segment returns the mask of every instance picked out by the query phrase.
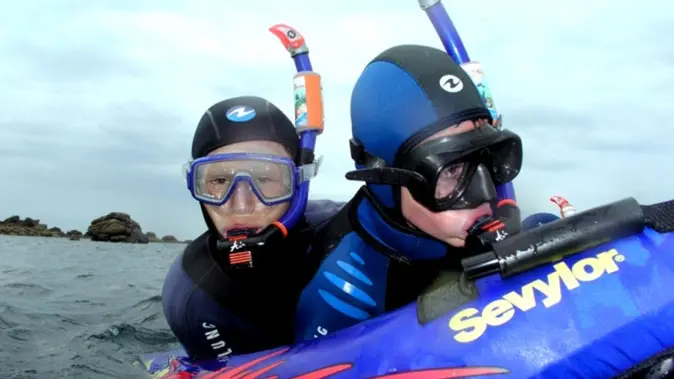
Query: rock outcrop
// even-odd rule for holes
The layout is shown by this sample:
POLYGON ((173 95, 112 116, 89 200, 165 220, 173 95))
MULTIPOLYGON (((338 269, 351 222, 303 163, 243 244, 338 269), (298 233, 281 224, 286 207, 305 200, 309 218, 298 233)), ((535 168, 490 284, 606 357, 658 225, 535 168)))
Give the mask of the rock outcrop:
POLYGON ((83 233, 78 230, 71 230, 65 233, 65 237, 67 237, 71 240, 75 241, 79 240, 83 237, 83 233))
POLYGON ((0 222, 0 234, 7 235, 23 236, 46 237, 64 237, 65 233, 59 228, 55 227, 49 228, 46 224, 41 224, 39 219, 35 219, 28 217, 22 220, 20 216, 14 215, 0 222))
POLYGON ((161 238, 161 242, 168 243, 177 243, 179 242, 176 237, 175 237, 171 235, 166 235, 161 238))
POLYGON ((157 233, 151 232, 149 232, 145 233, 146 237, 147 237, 149 242, 158 242, 160 241, 156 234, 157 233))
POLYGON ((149 242, 149 238, 143 233, 139 224, 131 218, 129 214, 118 212, 114 212, 104 216, 100 217, 92 221, 85 235, 91 238, 92 241, 114 242, 133 243, 140 243, 144 244, 149 242))
POLYGON ((71 230, 64 232, 61 228, 53 227, 40 223, 40 220, 27 217, 23 219, 17 215, 12 216, 0 222, 0 235, 43 237, 56 237, 67 238, 73 241, 89 238, 93 241, 139 243, 157 242, 162 243, 180 243, 174 236, 169 235, 159 238, 154 232, 143 233, 141 226, 126 213, 118 212, 113 212, 92 221, 85 234, 78 230, 71 230))
POLYGON ((145 235, 148 239, 149 242, 154 243, 182 243, 177 238, 171 235, 167 235, 160 238, 153 232, 149 232, 145 233, 145 235))

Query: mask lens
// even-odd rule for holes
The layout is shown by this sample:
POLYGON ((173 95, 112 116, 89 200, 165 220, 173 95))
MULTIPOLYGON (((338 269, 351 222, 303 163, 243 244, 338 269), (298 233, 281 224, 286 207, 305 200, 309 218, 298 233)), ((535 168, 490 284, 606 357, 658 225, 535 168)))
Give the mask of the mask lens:
POLYGON ((267 199, 276 199, 288 196, 291 192, 292 188, 292 173, 290 167, 284 165, 264 163, 251 168, 249 172, 251 177, 254 181, 257 188, 263 197, 267 199))
POLYGON ((435 200, 441 200, 452 197, 458 189, 465 175, 467 163, 462 162, 458 163, 453 163, 442 169, 437 178, 435 189, 435 200))
POLYGON ((293 190, 293 169, 288 165, 280 163, 261 160, 224 160, 220 161, 202 162, 194 167, 194 196, 207 203, 219 205, 228 200, 235 192, 244 191, 256 195, 261 201, 266 203, 282 201, 291 198, 293 190))

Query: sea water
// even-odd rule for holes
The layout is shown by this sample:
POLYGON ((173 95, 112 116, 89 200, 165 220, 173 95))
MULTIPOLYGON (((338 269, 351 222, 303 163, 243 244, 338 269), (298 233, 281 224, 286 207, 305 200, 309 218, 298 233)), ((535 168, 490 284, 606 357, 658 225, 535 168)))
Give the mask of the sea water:
POLYGON ((184 248, 183 244, 154 244, 140 245, 91 242, 87 240, 73 241, 66 239, 0 236, 0 378, 138 378, 147 377, 137 359, 138 354, 174 349, 178 346, 163 317, 160 295, 161 286, 168 267, 184 248))

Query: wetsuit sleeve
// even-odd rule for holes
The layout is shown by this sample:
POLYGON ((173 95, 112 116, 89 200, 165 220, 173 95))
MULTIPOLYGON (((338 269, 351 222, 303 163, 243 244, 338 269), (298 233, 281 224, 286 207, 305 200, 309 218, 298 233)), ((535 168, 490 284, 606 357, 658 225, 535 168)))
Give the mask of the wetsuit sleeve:
POLYGON ((162 294, 164 312, 169 326, 190 358, 197 360, 222 359, 232 354, 239 354, 257 351, 277 346, 276 336, 266 334, 263 329, 252 319, 238 315, 231 309, 224 307, 201 289, 197 287, 184 271, 180 257, 171 267, 164 283, 162 294))

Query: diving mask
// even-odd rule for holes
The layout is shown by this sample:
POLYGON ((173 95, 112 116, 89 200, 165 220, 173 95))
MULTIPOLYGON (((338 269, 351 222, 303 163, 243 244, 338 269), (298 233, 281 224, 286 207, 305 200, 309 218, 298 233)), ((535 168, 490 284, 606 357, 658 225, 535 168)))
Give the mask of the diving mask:
POLYGON ((366 168, 347 173, 347 179, 364 181, 370 184, 380 184, 406 187, 414 199, 431 211, 439 212, 451 209, 471 209, 496 198, 495 186, 512 181, 520 172, 522 161, 522 147, 520 137, 507 130, 498 130, 491 126, 482 126, 471 131, 443 137, 402 149, 396 156, 394 167, 386 167, 382 160, 367 153, 356 140, 351 140, 352 156, 356 162, 361 162, 366 168))
POLYGON ((187 185, 194 199, 203 203, 218 206, 224 205, 229 199, 243 191, 250 191, 264 206, 271 206, 290 201, 295 194, 300 184, 316 176, 318 162, 298 167, 294 163, 292 159, 271 155, 247 153, 229 153, 202 157, 187 163, 185 170, 187 185))

